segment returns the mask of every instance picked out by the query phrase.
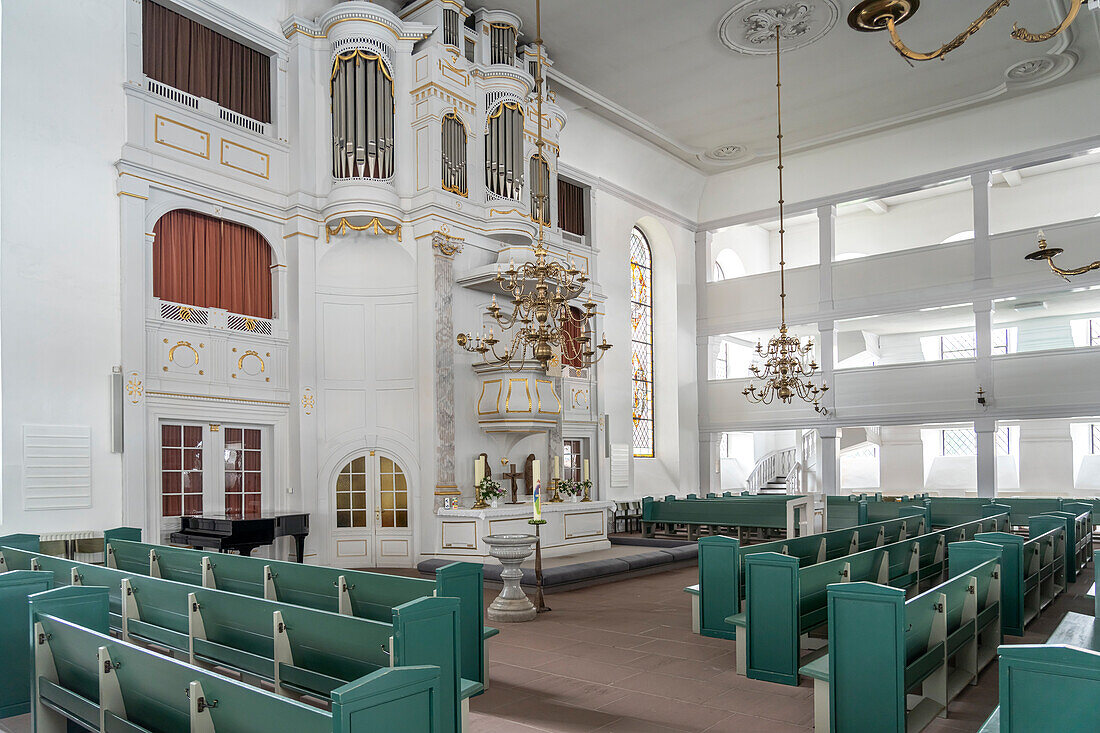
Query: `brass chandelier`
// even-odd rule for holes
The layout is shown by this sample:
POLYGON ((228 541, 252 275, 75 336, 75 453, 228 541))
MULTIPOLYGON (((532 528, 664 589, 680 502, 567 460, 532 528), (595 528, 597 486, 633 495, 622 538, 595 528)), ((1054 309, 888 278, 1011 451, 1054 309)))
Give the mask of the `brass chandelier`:
MULTIPOLYGON (((921 0, 862 0, 848 14, 848 23, 854 30, 866 32, 888 31, 891 37, 891 44, 907 61, 925 61, 943 57, 960 46, 973 35, 989 20, 1001 10, 1009 5, 1009 0, 996 0, 964 30, 951 40, 932 52, 918 52, 911 49, 900 39, 896 26, 912 17, 919 7, 921 0)), ((1015 23, 1010 37, 1023 42, 1034 43, 1046 41, 1065 31, 1075 20, 1081 8, 1088 0, 1070 0, 1070 10, 1061 22, 1050 30, 1040 33, 1032 33, 1015 23)))
POLYGON ((742 393, 752 402, 770 404, 777 399, 789 405, 795 396, 812 404, 816 412, 825 415, 829 411, 820 401, 829 388, 824 382, 818 387, 812 379, 817 372, 818 366, 812 355, 813 343, 809 338, 804 345, 800 338, 789 334, 785 316, 785 297, 784 214, 780 66, 781 28, 776 27, 777 129, 778 152, 780 267, 780 290, 781 322, 778 336, 771 338, 766 348, 758 342, 755 353, 762 358, 762 365, 751 364, 750 371, 765 383, 758 390, 751 381, 742 393))
MULTIPOLYGON (((576 265, 570 254, 565 264, 550 260, 544 241, 544 218, 548 210, 549 192, 543 189, 544 175, 538 175, 537 205, 538 235, 534 250, 534 262, 526 262, 517 267, 513 261, 503 273, 498 265, 495 281, 512 299, 512 313, 506 316, 494 295, 486 312, 500 328, 502 337, 511 328, 516 327, 510 342, 498 353, 494 327, 478 335, 458 333, 457 344, 468 351, 480 354, 485 362, 503 364, 514 372, 525 368, 529 354, 545 372, 553 358, 556 345, 563 361, 567 359, 586 367, 597 363, 611 347, 604 336, 601 343, 593 344, 591 334, 597 306, 590 296, 583 304, 584 310, 576 314, 568 302, 580 293, 589 279, 576 265), (568 339, 566 327, 572 324, 580 336, 568 339)), ((543 150, 543 41, 541 35, 541 0, 536 0, 536 45, 538 49, 535 85, 538 118, 537 157, 544 165, 543 150)))

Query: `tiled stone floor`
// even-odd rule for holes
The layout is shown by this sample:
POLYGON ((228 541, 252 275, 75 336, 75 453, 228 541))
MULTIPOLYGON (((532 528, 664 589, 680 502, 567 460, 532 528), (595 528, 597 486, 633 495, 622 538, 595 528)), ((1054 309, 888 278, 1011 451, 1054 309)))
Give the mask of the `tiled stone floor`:
MULTIPOLYGON (((489 641, 490 690, 471 701, 471 733, 527 733, 538 732, 663 733, 670 731, 770 733, 812 731, 813 722, 812 682, 805 680, 799 688, 751 680, 735 673, 735 642, 701 637, 691 633, 690 598, 681 588, 697 581, 695 569, 685 569, 550 595, 546 598, 553 611, 525 624, 500 624, 501 634, 489 641)), ((983 671, 978 683, 952 702, 949 715, 924 729, 930 733, 976 732, 997 704, 997 671, 995 663, 983 671)), ((1006 639, 1010 643, 1043 643, 1068 609, 1092 615, 1092 600, 1083 595, 1093 581, 1092 567, 1029 628, 1026 637, 1006 639)), ((496 593, 486 590, 487 602, 496 593)))

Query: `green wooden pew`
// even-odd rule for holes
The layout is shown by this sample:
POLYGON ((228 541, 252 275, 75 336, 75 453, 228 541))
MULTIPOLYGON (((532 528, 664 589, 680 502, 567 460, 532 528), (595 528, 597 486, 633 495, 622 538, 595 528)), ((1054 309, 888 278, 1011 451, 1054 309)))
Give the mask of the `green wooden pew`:
MULTIPOLYGON (((109 590, 111 625, 125 641, 138 641, 186 658, 189 663, 230 668, 249 678, 272 683, 279 693, 327 698, 333 689, 383 667, 428 665, 440 667, 442 684, 439 698, 461 721, 468 697, 481 689, 479 683, 461 678, 459 599, 428 596, 394 608, 389 623, 191 585, 112 568, 97 566, 2 546, 7 567, 52 572, 55 586, 103 586, 109 590)), ((19 670, 5 670, 0 680, 25 679, 19 670)))
MULTIPOLYGON (((949 574, 953 577, 964 573, 981 562, 996 558, 1001 565, 1002 629, 1004 634, 1023 636, 1025 628, 1065 589, 1065 528, 1056 524, 1043 534, 1035 534, 1029 539, 1013 534, 997 532, 976 534, 973 540, 955 543, 948 547, 949 574)), ((1038 521, 1032 529, 1033 533, 1045 524, 1044 517, 1035 517, 1038 521)))
MULTIPOLYGON (((30 648, 27 642, 31 632, 26 611, 28 595, 52 589, 54 584, 52 573, 21 570, 0 573, 0 618, 5 620, 5 631, 0 634, 0 659, 4 660, 4 666, 18 670, 29 671, 31 662, 30 648)), ((30 709, 28 687, 21 684, 0 684, 0 719, 28 713, 30 709)))
MULTIPOLYGON (((799 558, 774 552, 755 553, 745 557, 745 610, 746 674, 751 678, 798 686, 802 635, 825 625, 827 620, 826 589, 831 583, 866 581, 917 591, 923 582, 941 579, 947 569, 947 547, 950 543, 972 538, 975 533, 1007 529, 1009 516, 1002 514, 931 532, 912 538, 801 568, 799 558)), ((739 621, 731 616, 730 623, 739 621)))
POLYGON ((689 539, 695 539, 701 527, 763 528, 785 530, 787 525, 787 502, 803 495, 754 495, 707 499, 690 498, 680 499, 674 496, 668 496, 657 502, 651 497, 643 497, 642 514, 643 535, 653 537, 658 525, 664 525, 670 529, 678 525, 686 526, 689 539))
MULTIPOLYGON (((903 733, 921 730, 939 715, 946 714, 951 700, 970 684, 976 684, 978 673, 994 659, 1001 639, 1000 606, 1000 566, 998 560, 988 560, 908 600, 904 589, 869 582, 833 583, 827 589, 829 641, 828 666, 828 729, 836 733, 860 733, 871 730, 903 733)), ((815 682, 815 705, 820 713, 821 689, 815 682)))
POLYGON ((108 566, 174 581, 381 621, 389 621, 394 607, 415 599, 434 595, 459 598, 462 623, 463 678, 485 685, 487 664, 483 642, 497 630, 484 627, 483 568, 480 564, 456 562, 439 568, 433 580, 334 568, 144 543, 120 539, 111 531, 106 533, 105 557, 108 566))
POLYGON ((799 558, 800 566, 806 566, 893 542, 924 533, 930 527, 923 510, 913 509, 918 514, 807 536, 742 546, 736 538, 721 536, 702 537, 698 542, 699 584, 685 591, 693 594, 693 604, 699 607, 692 620, 697 620, 700 635, 731 639, 735 638, 735 627, 726 621, 729 616, 740 613, 744 594, 744 558, 748 555, 763 552, 775 552, 799 558))
POLYGON ((105 588, 69 587, 34 594, 22 614, 33 625, 34 635, 24 638, 24 647, 33 648, 34 667, 27 679, 33 687, 34 729, 39 733, 61 733, 67 730, 88 729, 111 733, 268 733, 275 730, 299 733, 381 733, 398 730, 413 733, 440 733, 454 729, 453 711, 443 702, 440 668, 430 666, 405 666, 378 669, 331 690, 331 712, 233 680, 112 637, 108 634, 108 596, 105 588))

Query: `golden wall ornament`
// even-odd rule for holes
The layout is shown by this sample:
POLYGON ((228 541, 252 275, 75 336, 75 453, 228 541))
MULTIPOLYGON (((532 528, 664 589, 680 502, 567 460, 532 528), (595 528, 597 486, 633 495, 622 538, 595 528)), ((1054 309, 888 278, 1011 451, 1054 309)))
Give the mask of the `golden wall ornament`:
MULTIPOLYGON (((888 31, 891 37, 891 44, 907 61, 923 61, 942 58, 959 47, 1001 10, 1009 5, 1009 0, 996 0, 963 31, 936 50, 929 52, 918 52, 911 49, 900 39, 896 26, 912 17, 920 6, 920 0, 861 0, 848 15, 848 25, 857 31, 866 32, 888 31)), ((1056 27, 1044 32, 1034 34, 1014 23, 1010 36, 1018 41, 1033 43, 1046 41, 1065 31, 1076 18, 1081 8, 1089 0, 1071 0, 1070 11, 1056 27)))
POLYGON ((1077 268, 1064 269, 1054 264, 1053 258, 1065 251, 1060 248, 1048 248, 1044 232, 1039 229, 1038 236, 1038 249, 1026 255, 1025 260, 1036 261, 1046 260, 1052 271, 1068 282, 1070 276, 1074 276, 1084 274, 1090 271, 1100 269, 1100 261, 1096 261, 1077 268))
POLYGON ((432 232, 432 247, 437 250, 444 256, 451 257, 462 251, 464 244, 464 240, 460 238, 451 236, 442 232, 432 232))
POLYGON ((776 28, 777 128, 778 152, 779 224, 780 248, 779 255, 781 321, 778 336, 770 339, 766 349, 758 342, 756 352, 762 359, 762 365, 752 364, 750 369, 755 377, 764 380, 759 390, 751 381, 742 393, 751 401, 767 405, 777 399, 789 405, 795 397, 810 403, 818 413, 825 415, 829 410, 819 402, 829 388, 824 382, 819 388, 812 380, 819 367, 812 357, 813 343, 809 338, 803 345, 800 338, 789 334, 785 316, 784 198, 783 193, 782 131, 780 64, 781 29, 776 28))
POLYGON ((346 218, 341 218, 336 226, 331 227, 327 224, 325 225, 326 237, 326 243, 333 236, 339 236, 343 234, 348 230, 359 232, 360 231, 371 231, 376 235, 382 233, 389 235, 396 235, 398 242, 402 241, 401 229, 402 228, 400 223, 395 224, 392 229, 387 229, 378 217, 374 217, 371 221, 364 225, 359 226, 351 224, 346 218))

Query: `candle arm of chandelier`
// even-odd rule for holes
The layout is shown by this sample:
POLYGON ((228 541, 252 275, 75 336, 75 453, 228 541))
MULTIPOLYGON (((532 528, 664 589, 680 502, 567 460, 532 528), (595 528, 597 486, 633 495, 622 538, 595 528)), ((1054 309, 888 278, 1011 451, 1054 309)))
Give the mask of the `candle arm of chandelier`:
POLYGON ((943 57, 948 53, 960 47, 967 39, 978 31, 982 26, 1002 9, 1008 6, 1010 0, 996 0, 961 33, 938 49, 928 53, 913 51, 899 37, 893 16, 886 16, 887 29, 891 37, 892 45, 904 58, 915 61, 925 61, 943 57))
POLYGON ((1042 42, 1048 40, 1061 33, 1075 20, 1081 8, 1089 0, 1071 0, 1071 7, 1065 18, 1058 25, 1051 29, 1042 33, 1035 34, 1031 33, 1024 28, 1020 27, 1018 23, 1014 23, 1011 36, 1016 39, 1024 42, 1033 43, 1042 42))
POLYGON ((1068 269, 1061 268, 1054 264, 1053 258, 1047 260, 1052 271, 1068 281, 1068 276, 1074 276, 1083 274, 1100 268, 1100 261, 1095 261, 1080 267, 1068 269))

